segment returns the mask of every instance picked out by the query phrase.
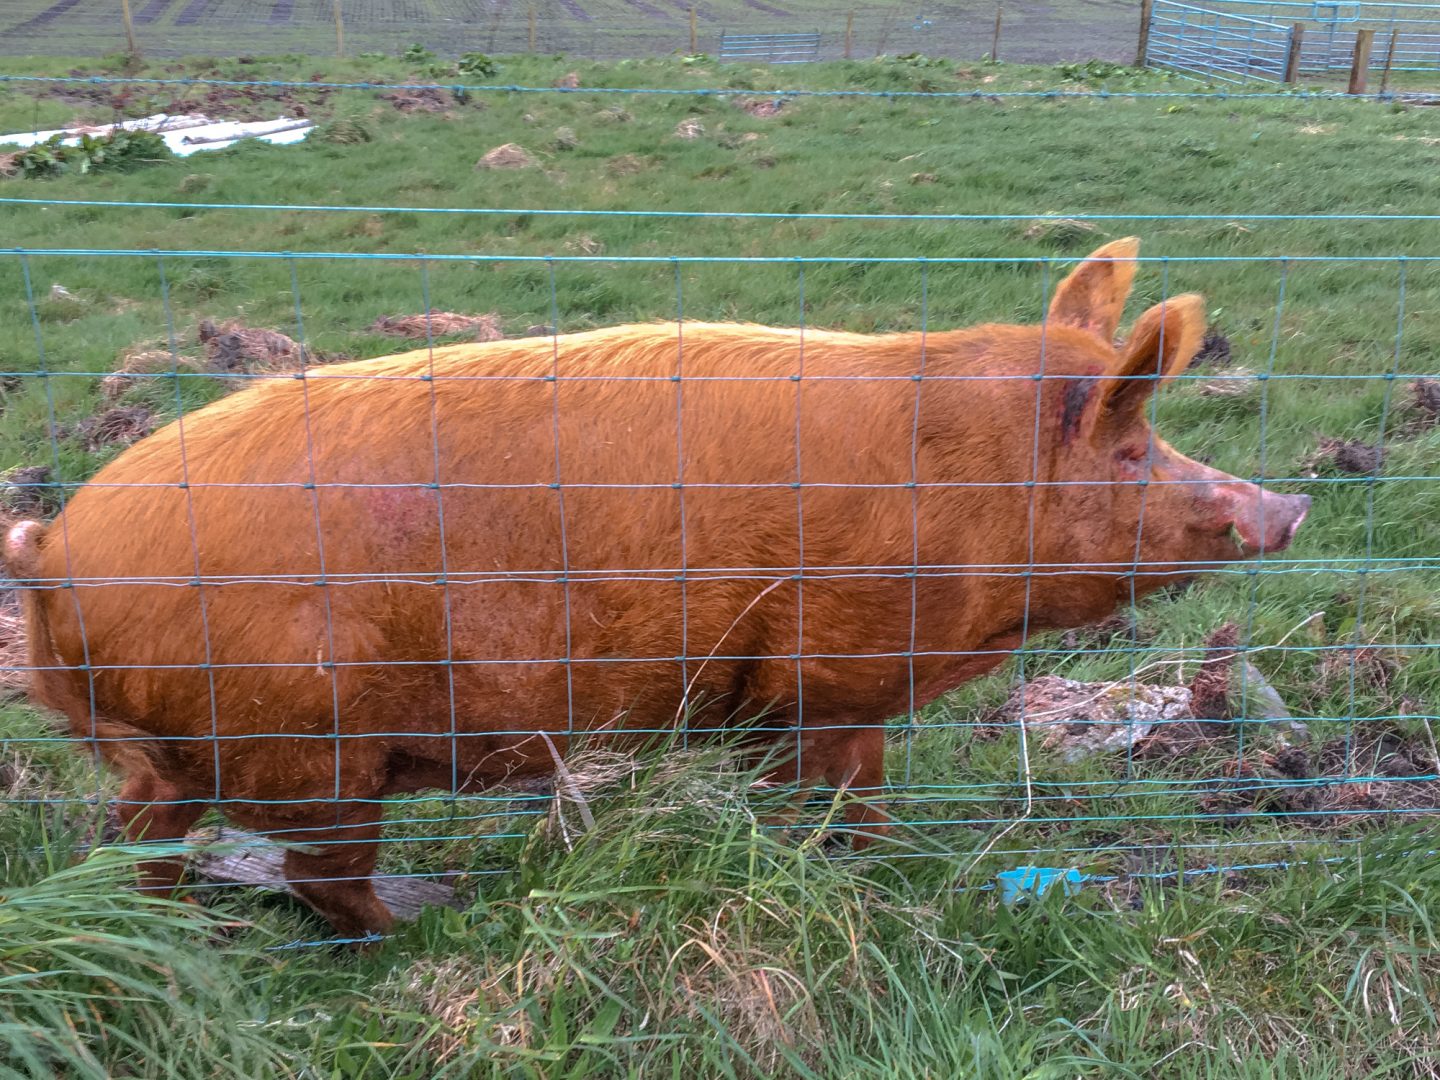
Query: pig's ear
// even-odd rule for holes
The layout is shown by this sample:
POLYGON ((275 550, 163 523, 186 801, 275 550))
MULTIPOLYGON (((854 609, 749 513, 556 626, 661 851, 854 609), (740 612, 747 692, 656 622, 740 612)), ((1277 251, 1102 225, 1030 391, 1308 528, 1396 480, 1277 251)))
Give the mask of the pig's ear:
POLYGON ((1049 309, 1048 321, 1089 331, 1100 337, 1108 344, 1112 343, 1136 272, 1140 239, 1132 237, 1111 242, 1095 251, 1058 285, 1049 309))
POLYGON ((1206 311, 1203 297, 1197 294, 1185 294, 1164 300, 1145 312, 1136 322, 1129 339, 1119 352, 1106 398, 1106 408, 1113 415, 1130 414, 1142 407, 1158 386, 1184 371, 1202 344, 1206 323, 1206 311))

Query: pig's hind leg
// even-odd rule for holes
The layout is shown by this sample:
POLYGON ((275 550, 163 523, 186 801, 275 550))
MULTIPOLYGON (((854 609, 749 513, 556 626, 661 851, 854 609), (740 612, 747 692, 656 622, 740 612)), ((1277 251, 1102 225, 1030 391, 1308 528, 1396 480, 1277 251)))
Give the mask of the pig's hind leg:
MULTIPOLYGON (((133 773, 127 777, 117 797, 115 808, 127 841, 136 844, 156 844, 183 841, 188 831, 202 815, 208 804, 206 800, 194 797, 182 787, 147 770, 133 773)), ((170 894, 177 888, 184 873, 184 857, 178 854, 171 857, 145 860, 138 863, 138 886, 141 890, 170 894)))

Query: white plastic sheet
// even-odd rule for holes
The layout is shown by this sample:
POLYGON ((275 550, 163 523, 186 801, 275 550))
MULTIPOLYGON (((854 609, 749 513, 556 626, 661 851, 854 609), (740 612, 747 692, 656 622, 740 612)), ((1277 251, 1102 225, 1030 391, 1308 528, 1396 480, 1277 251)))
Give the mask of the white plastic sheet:
POLYGON ((67 144, 77 143, 81 134, 106 135, 117 129, 154 131, 162 136, 171 150, 178 156, 187 156, 198 151, 224 148, 246 138, 257 138, 276 145, 291 144, 305 139, 314 126, 312 121, 281 116, 271 121, 216 121, 202 114, 161 114, 114 124, 75 127, 55 130, 0 135, 0 145, 30 146, 42 143, 59 134, 67 144))

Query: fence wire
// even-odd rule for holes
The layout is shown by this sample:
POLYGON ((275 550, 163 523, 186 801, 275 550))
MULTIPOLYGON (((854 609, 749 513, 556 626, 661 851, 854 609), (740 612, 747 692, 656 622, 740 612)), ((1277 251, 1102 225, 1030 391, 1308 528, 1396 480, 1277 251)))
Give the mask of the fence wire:
POLYGON ((1117 385, 1174 377, 1143 406, 1155 432, 1139 448, 1110 444, 1062 469, 1056 424, 1090 391, 1074 369, 1076 344, 1047 323, 1021 346, 963 328, 984 319, 1039 324, 1075 264, 1051 258, 559 256, 32 248, 3 252, 4 289, 24 302, 33 352, 6 338, 0 381, 25 407, 29 469, 8 481, 9 515, 47 518, 51 568, 17 587, 48 610, 55 657, 5 665, 7 679, 67 680, 71 733, 5 731, 2 753, 26 760, 81 736, 122 764, 143 749, 162 784, 121 789, 95 764, 86 786, 0 798, 5 811, 120 806, 140 849, 171 854, 207 812, 244 828, 243 845, 307 844, 286 870, 291 887, 341 914, 370 878, 470 880, 507 872, 495 854, 563 805, 600 815, 615 792, 586 785, 584 762, 658 743, 681 755, 739 735, 782 754, 772 782, 814 781, 820 802, 774 830, 832 825, 830 797, 857 794, 888 804, 896 836, 840 859, 958 859, 961 885, 983 888, 995 869, 1048 858, 1106 883, 1335 859, 1367 826, 1437 812, 1434 485, 1440 478, 1439 256, 1139 256, 1137 292, 1162 316, 1202 279, 1219 286, 1244 357, 1119 376, 1117 385), (1175 521, 1214 498, 1214 480, 1147 471, 1117 479, 1116 456, 1153 463, 1167 452, 1157 434, 1267 490, 1313 496, 1298 548, 1225 563, 1184 545, 1224 524, 1175 521), (137 274, 152 286, 165 363, 118 372, 86 360, 46 310, 47 283, 80 266, 137 274), (221 363, 191 331, 198 306, 172 283, 217 262, 232 268, 295 348, 221 363), (467 291, 458 276, 504 266, 523 270, 545 323, 520 339, 458 345, 436 306, 467 291), (333 352, 332 298, 350 288, 410 297, 423 319, 403 358, 349 368, 333 352), (815 324, 814 304, 850 274, 885 275, 912 289, 911 324, 895 337, 834 334, 815 324), (96 474, 73 417, 84 402, 127 398, 167 410, 176 424, 96 474), (662 324, 588 337, 587 289, 595 269, 649 283, 662 324), (794 298, 786 330, 715 328, 725 276, 740 271, 794 298), (1055 607, 1059 594, 1102 584, 1121 613, 1088 628, 1055 607), (1343 289, 1390 297, 1364 306, 1363 325, 1305 327, 1343 289), (979 282, 1000 306, 972 320, 934 302, 979 282), (1139 508, 1104 517, 1128 488, 1139 508))
MULTIPOLYGON (((0 54, 15 55, 94 56, 123 52, 132 46, 152 57, 301 54, 316 56, 377 52, 392 56, 413 44, 450 58, 472 51, 492 54, 555 53, 598 60, 693 52, 720 53, 722 35, 819 33, 817 59, 923 52, 977 59, 994 48, 995 6, 908 6, 864 4, 840 7, 753 0, 743 3, 709 0, 537 0, 527 3, 432 0, 424 3, 348 0, 133 0, 131 32, 127 33, 120 5, 71 0, 12 0, 0 16, 0 54)), ((1019 3, 1007 6, 1002 41, 1006 59, 1021 62, 1052 62, 1082 54, 1117 60, 1134 54, 1134 12, 1124 0, 1097 0, 1080 10, 1059 10, 1019 3)))

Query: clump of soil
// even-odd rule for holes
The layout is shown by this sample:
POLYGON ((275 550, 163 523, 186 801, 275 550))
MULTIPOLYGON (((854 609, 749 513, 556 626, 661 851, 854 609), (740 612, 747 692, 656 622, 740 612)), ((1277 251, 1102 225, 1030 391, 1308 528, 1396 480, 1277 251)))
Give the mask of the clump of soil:
POLYGON ((1204 336, 1201 347, 1191 363, 1191 367, 1208 366, 1218 368, 1228 367, 1232 360, 1231 340, 1216 328, 1211 327, 1204 336))
POLYGON ((1328 649, 1323 654, 1318 667, 1320 688, 1327 693, 1348 684, 1353 670, 1356 684, 1369 690, 1388 691, 1401 666, 1394 655, 1387 651, 1373 646, 1357 646, 1352 648, 1328 649))
POLYGON ((495 313, 472 316, 432 309, 428 314, 384 316, 370 326, 371 331, 412 339, 426 339, 434 337, 468 336, 477 343, 503 340, 499 316, 495 313))
POLYGON ((1378 474, 1383 464, 1384 450, 1380 444, 1368 444, 1360 440, 1349 440, 1321 437, 1315 452, 1303 462, 1301 467, 1312 477, 1319 475, 1320 470, 1325 469, 1356 475, 1378 474))
POLYGON ((1253 814, 1294 815, 1316 827, 1339 832, 1352 832, 1357 825, 1380 825, 1387 813, 1440 807, 1440 782, 1435 779, 1437 764, 1434 748, 1382 721, 1358 725, 1352 735, 1329 740, 1312 756, 1301 747, 1290 747, 1278 753, 1251 753, 1244 762, 1231 761, 1224 770, 1226 780, 1200 802, 1204 812, 1235 816, 1236 823, 1253 814))
POLYGON ((580 143, 573 128, 562 126, 555 130, 553 139, 550 144, 551 148, 558 152, 566 152, 576 149, 580 143))
POLYGON ((1250 369, 1243 367, 1235 367, 1216 377, 1199 381, 1197 391, 1204 397, 1228 399, 1237 399, 1257 394, 1260 384, 1254 377, 1250 369))
POLYGON ((137 348, 129 350, 122 354, 121 361, 115 372, 103 378, 100 384, 101 396, 107 401, 116 401, 133 387, 148 380, 136 377, 171 371, 178 367, 194 371, 200 370, 200 365, 192 359, 166 350, 137 348))
POLYGON ((512 142, 494 148, 485 154, 476 164, 475 169, 511 169, 532 167, 536 164, 535 159, 522 147, 512 142))
POLYGON ((1410 397, 1398 409, 1401 419, 1397 427, 1397 436, 1414 438, 1433 430, 1440 422, 1440 380, 1418 378, 1409 383, 1410 397))
POLYGON ((53 475, 50 466, 38 465, 16 468, 7 474, 0 489, 0 499, 4 512, 0 517, 17 519, 21 518, 48 517, 59 511, 62 503, 62 498, 58 488, 53 486, 53 475))
POLYGON ((1131 613, 1118 612, 1092 625, 1067 631, 1062 635, 1061 644, 1065 649, 1103 649, 1118 639, 1125 643, 1133 642, 1137 645, 1144 645, 1153 641, 1153 634, 1142 630, 1137 619, 1131 613))
POLYGON ((698 118, 690 117, 679 122, 673 133, 676 138, 687 140, 692 140, 705 135, 705 129, 703 124, 698 118))
POLYGON ((1063 246, 1091 238, 1101 230, 1092 222, 1077 219, 1056 217, 1045 217, 1034 221, 1023 230, 1022 237, 1026 240, 1051 243, 1063 246))
POLYGON ((77 438, 87 451, 94 452, 111 445, 128 446, 149 434, 154 427, 155 419, 149 408, 142 404, 113 406, 80 421, 69 434, 77 438))
POLYGON ((390 102, 395 109, 404 113, 437 113, 444 112, 460 104, 450 91, 438 88, 420 88, 416 89, 397 90, 379 95, 380 99, 390 102))
POLYGON ((758 118, 769 118, 779 114, 788 104, 788 100, 781 98, 774 99, 740 99, 735 102, 736 106, 751 116, 758 118))
POLYGON ((1232 720, 1229 698, 1230 671, 1239 648, 1239 627, 1234 623, 1226 623, 1207 636, 1203 643, 1206 657, 1191 684, 1192 708, 1195 716, 1217 720, 1232 720))
POLYGON ((577 89, 580 85, 580 78, 577 72, 571 71, 553 82, 553 86, 557 88, 566 89, 577 89))
POLYGON ((246 327, 234 319, 217 325, 207 318, 199 324, 197 336, 206 353, 208 370, 222 373, 293 370, 306 362, 305 351, 296 341, 281 333, 267 329, 246 327))

